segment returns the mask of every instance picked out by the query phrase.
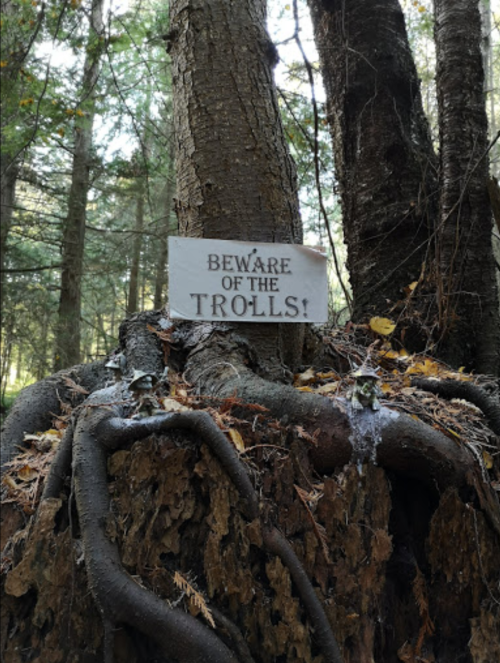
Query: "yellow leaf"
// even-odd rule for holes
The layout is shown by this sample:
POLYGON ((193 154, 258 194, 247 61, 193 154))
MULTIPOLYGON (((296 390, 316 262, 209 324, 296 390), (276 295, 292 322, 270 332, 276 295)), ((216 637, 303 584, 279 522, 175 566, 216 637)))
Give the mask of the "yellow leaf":
POLYGON ((316 381, 317 379, 316 374, 313 368, 310 368, 302 373, 296 375, 294 381, 294 386, 298 387, 306 385, 316 381))
POLYGON ((396 327, 396 324, 391 321, 390 319, 376 316, 370 319, 369 325, 372 331, 381 335, 388 335, 392 333, 396 327))
POLYGON ((77 109, 76 111, 76 115, 79 117, 83 117, 85 114, 81 109, 77 109))
POLYGON ((8 66, 8 61, 4 60, 3 60, 1 61, 0 62, 0 68, 3 68, 8 66))
POLYGON ((398 351, 391 349, 389 349, 385 350, 383 349, 379 351, 381 358, 386 359, 396 359, 400 356, 398 351))
POLYGON ((322 385, 315 390, 315 393, 324 394, 333 393, 337 392, 338 388, 338 382, 331 382, 326 384, 322 385))
POLYGON ((386 383, 382 383, 380 386, 381 391, 386 395, 393 393, 393 390, 390 384, 386 383))
POLYGON ((419 374, 424 375, 429 377, 436 376, 440 373, 440 368, 439 364, 431 360, 426 358, 424 361, 420 361, 409 367, 406 371, 406 373, 411 374, 419 374))
POLYGON ((23 481, 30 481, 38 477, 38 473, 35 469, 28 465, 25 465, 17 471, 17 477, 23 481))
POLYGON ((485 464, 485 468, 489 470, 493 468, 493 458, 487 451, 483 450, 482 452, 483 460, 485 464))
POLYGON ((236 429, 229 429, 229 434, 233 443, 234 444, 238 451, 243 452, 245 449, 245 444, 241 435, 236 429))
POLYGON ((161 399, 161 403, 165 411, 170 412, 180 412, 187 411, 190 409, 172 398, 165 397, 161 399))
POLYGON ((2 478, 2 482, 5 486, 6 485, 12 489, 16 490, 20 487, 18 485, 13 478, 7 475, 2 478))
POLYGON ((331 379, 338 380, 340 379, 339 375, 335 372, 333 371, 329 371, 324 373, 322 372, 317 373, 317 378, 323 380, 327 380, 331 379))

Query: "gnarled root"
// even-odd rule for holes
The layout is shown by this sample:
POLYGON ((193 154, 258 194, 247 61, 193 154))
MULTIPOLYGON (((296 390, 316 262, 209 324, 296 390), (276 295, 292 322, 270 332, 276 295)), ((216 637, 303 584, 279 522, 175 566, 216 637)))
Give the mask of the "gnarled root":
MULTIPOLYGON (((181 661, 231 663, 236 661, 234 654, 206 627, 182 611, 166 607, 165 603, 133 581, 122 568, 117 547, 110 537, 109 524, 110 517, 106 470, 107 451, 123 447, 154 433, 162 433, 171 429, 190 429, 199 435, 218 459, 241 496, 245 513, 251 521, 260 517, 258 498, 243 464, 235 450, 207 413, 202 411, 185 413, 162 414, 138 420, 128 420, 120 417, 121 407, 111 409, 89 409, 80 416, 74 435, 74 453, 73 468, 77 506, 81 525, 89 584, 94 597, 105 619, 114 623, 125 622, 140 630, 161 645, 167 655, 181 661)), ((307 610, 326 661, 330 663, 342 663, 340 652, 321 604, 302 566, 289 544, 276 528, 266 524, 262 526, 263 540, 270 553, 277 554, 288 568, 307 610)))
POLYGON ((83 402, 87 395, 103 386, 106 378, 106 370, 102 362, 96 362, 91 364, 79 365, 69 369, 65 369, 47 378, 27 387, 19 394, 6 419, 1 432, 1 455, 2 473, 6 470, 6 465, 19 451, 22 447, 25 433, 32 433, 50 428, 53 418, 61 413, 61 403, 67 403, 73 407, 83 402))
POLYGON ((491 428, 495 434, 500 436, 500 405, 499 401, 488 394, 485 390, 478 386, 469 382, 452 380, 437 380, 421 378, 413 378, 412 385, 420 389, 425 390, 447 399, 457 398, 467 400, 482 410, 491 428))

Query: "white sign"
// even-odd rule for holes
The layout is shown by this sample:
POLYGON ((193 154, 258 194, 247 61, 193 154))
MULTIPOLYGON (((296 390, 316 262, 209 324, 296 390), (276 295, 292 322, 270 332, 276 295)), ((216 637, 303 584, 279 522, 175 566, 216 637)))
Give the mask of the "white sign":
POLYGON ((169 242, 169 295, 170 315, 172 319, 215 321, 227 320, 259 322, 327 322, 328 316, 327 258, 323 252, 298 245, 170 237, 169 242))

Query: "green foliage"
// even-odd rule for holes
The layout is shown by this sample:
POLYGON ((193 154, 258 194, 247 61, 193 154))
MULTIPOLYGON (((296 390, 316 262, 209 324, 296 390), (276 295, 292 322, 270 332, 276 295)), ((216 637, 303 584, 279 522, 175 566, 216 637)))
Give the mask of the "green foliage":
POLYGON ((6 162, 16 156, 19 167, 14 216, 8 239, 4 298, 2 304, 2 369, 6 378, 15 363, 23 379, 38 379, 51 372, 54 355, 53 334, 57 318, 60 276, 60 241, 67 208, 75 135, 84 126, 91 100, 80 90, 85 54, 101 55, 102 67, 97 89, 97 119, 94 132, 94 153, 90 164, 92 185, 88 207, 82 309, 84 354, 86 360, 109 353, 117 343, 117 327, 124 315, 136 202, 141 180, 146 182, 147 197, 142 298, 145 307, 150 307, 157 250, 157 220, 164 215, 164 182, 170 167, 169 133, 168 69, 162 40, 151 37, 167 30, 165 8, 147 7, 130 7, 126 13, 107 15, 105 35, 86 40, 89 0, 47 3, 44 11, 15 0, 12 15, 2 17, 2 35, 19 24, 19 7, 28 22, 34 11, 39 13, 39 30, 34 40, 24 22, 11 41, 24 40, 17 59, 6 60, 10 46, 2 39, 2 101, 2 150, 6 162), (146 140, 150 146, 149 156, 143 151, 146 140))

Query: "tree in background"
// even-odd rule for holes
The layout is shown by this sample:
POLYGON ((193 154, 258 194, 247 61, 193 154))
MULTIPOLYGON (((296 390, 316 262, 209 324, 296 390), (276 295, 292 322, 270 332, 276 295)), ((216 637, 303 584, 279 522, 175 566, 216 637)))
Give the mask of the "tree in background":
MULTIPOLYGON (((23 161, 17 170, 18 197, 14 206, 9 236, 2 246, 6 259, 2 276, 6 283, 2 306, 2 395, 15 383, 18 387, 48 374, 54 358, 54 342, 58 315, 63 226, 67 220, 74 144, 75 126, 89 128, 86 103, 81 103, 81 70, 85 56, 86 4, 67 3, 39 15, 32 5, 23 5, 22 13, 11 19, 2 14, 2 35, 15 34, 20 29, 27 38, 34 36, 29 21, 41 27, 29 53, 22 63, 22 72, 10 77, 10 62, 0 70, 13 85, 2 84, 2 107, 13 112, 2 112, 2 165, 11 163, 7 154, 22 151, 23 161), (44 331, 42 342, 38 338, 42 327, 44 331)), ((86 361, 105 355, 116 345, 118 323, 124 314, 128 290, 121 285, 128 280, 130 248, 134 236, 134 219, 130 202, 131 189, 140 187, 143 176, 133 172, 129 145, 141 142, 143 109, 147 85, 152 86, 159 101, 168 83, 168 74, 157 56, 163 44, 160 39, 152 40, 151 33, 161 33, 162 14, 143 9, 139 23, 136 8, 125 12, 107 13, 106 40, 100 42, 102 69, 97 94, 98 115, 94 123, 89 201, 86 211, 84 261, 81 289, 81 355, 86 361)), ((161 102, 155 101, 150 128, 154 175, 150 179, 144 235, 144 243, 151 258, 141 259, 139 280, 141 301, 152 301, 153 266, 156 262, 156 218, 162 215, 156 199, 161 193, 168 154, 163 148, 166 138, 159 117, 161 102)), ((7 39, 1 42, 7 53, 7 39)), ((2 213, 2 223, 8 218, 2 213)))
POLYGON ((71 184, 68 201, 68 213, 63 225, 61 285, 57 327, 55 341, 55 370, 80 363, 80 329, 82 282, 85 236, 86 209, 90 183, 90 175, 92 156, 92 141, 97 87, 104 41, 103 6, 102 0, 92 0, 89 22, 89 28, 79 102, 77 109, 69 109, 75 116, 74 140, 71 184))

